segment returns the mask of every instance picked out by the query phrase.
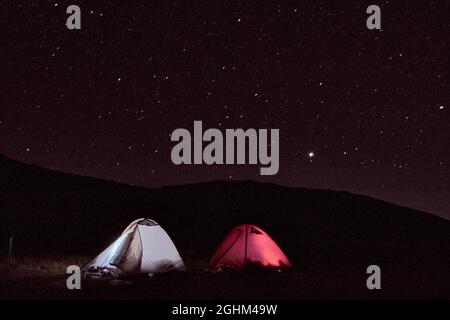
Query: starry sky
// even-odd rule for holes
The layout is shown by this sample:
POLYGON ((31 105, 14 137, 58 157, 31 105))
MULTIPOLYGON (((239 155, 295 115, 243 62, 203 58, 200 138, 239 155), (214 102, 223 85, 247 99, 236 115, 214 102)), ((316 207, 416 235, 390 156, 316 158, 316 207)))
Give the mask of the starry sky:
POLYGON ((0 71, 0 152, 14 159, 57 170, 151 187, 215 180, 243 180, 269 181, 285 185, 340 190, 367 195, 450 218, 450 1, 438 1, 272 1, 133 1, 128 4, 121 1, 4 1, 0 5, 0 71), (175 128, 188 128, 192 133, 194 120, 202 120, 204 128, 280 128, 280 170, 276 176, 259 176, 259 166, 216 165, 176 166, 170 160, 171 147, 170 134, 175 128), (366 9, 371 3, 381 6, 382 30, 368 30, 366 9), (81 7, 82 30, 68 30, 66 9, 72 3, 81 7))

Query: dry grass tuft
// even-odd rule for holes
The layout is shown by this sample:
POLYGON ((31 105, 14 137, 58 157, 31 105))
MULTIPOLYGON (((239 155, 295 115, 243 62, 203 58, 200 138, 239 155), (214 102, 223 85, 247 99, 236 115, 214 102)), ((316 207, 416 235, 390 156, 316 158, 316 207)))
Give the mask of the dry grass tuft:
POLYGON ((7 257, 0 257, 0 279, 10 278, 11 279, 24 279, 45 278, 58 276, 66 274, 66 268, 70 265, 77 265, 81 266, 89 260, 89 258, 76 256, 72 257, 15 257, 12 272, 8 275, 7 266, 7 257))

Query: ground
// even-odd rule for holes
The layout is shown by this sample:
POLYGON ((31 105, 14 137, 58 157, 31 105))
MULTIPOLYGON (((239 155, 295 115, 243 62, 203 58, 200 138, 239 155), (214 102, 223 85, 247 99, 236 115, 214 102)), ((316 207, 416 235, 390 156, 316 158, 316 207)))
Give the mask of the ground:
POLYGON ((86 261, 84 257, 74 257, 66 259, 22 259, 16 262, 16 274, 1 280, 0 287, 0 299, 134 299, 171 300, 184 299, 188 300, 207 299, 308 299, 448 299, 450 295, 449 285, 450 279, 444 272, 439 279, 433 279, 433 275, 426 276, 425 270, 416 278, 407 273, 403 277, 391 268, 382 273, 382 290, 368 290, 366 286, 367 275, 364 270, 333 273, 322 270, 311 270, 303 271, 299 268, 288 272, 259 272, 211 273, 201 269, 202 261, 188 261, 187 265, 191 266, 190 271, 159 275, 151 278, 145 277, 115 281, 106 280, 82 281, 82 290, 67 290, 66 285, 65 265, 70 262, 86 261), (430 285, 430 282, 436 282, 436 286, 430 285))

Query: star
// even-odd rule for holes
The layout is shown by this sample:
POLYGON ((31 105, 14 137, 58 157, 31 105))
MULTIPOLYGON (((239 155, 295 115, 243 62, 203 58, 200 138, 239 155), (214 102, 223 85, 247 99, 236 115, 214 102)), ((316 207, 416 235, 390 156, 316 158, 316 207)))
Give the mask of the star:
MULTIPOLYGON (((172 165, 167 156, 172 146, 170 134, 174 129, 189 127, 194 119, 203 120, 207 127, 221 129, 280 129, 280 163, 284 168, 273 179, 274 183, 303 186, 308 183, 323 188, 353 190, 421 209, 450 217, 450 205, 437 203, 449 193, 435 194, 436 187, 447 181, 449 164, 444 160, 449 158, 448 99, 449 83, 444 72, 450 67, 447 57, 448 39, 432 35, 440 23, 429 25, 428 33, 421 39, 410 35, 408 25, 420 18, 420 11, 406 15, 404 24, 393 24, 389 33, 366 35, 360 14, 353 17, 352 3, 342 5, 342 9, 323 7, 330 16, 345 15, 348 19, 343 30, 358 37, 342 37, 339 43, 325 39, 344 27, 320 22, 316 28, 302 28, 311 19, 317 20, 318 12, 280 3, 277 7, 255 12, 251 3, 236 4, 230 15, 211 9, 211 17, 207 19, 185 1, 176 12, 169 6, 154 10, 143 1, 139 7, 144 14, 131 17, 122 14, 139 8, 93 5, 84 9, 89 17, 107 17, 114 13, 121 22, 108 42, 107 27, 103 22, 91 26, 82 33, 70 33, 77 41, 68 41, 69 33, 55 30, 64 30, 65 6, 60 0, 54 0, 46 5, 34 0, 35 5, 9 4, 12 16, 18 6, 22 13, 3 31, 12 44, 2 55, 2 71, 9 80, 2 88, 9 101, 2 105, 0 119, 1 152, 24 161, 63 168, 74 173, 91 173, 96 176, 116 181, 120 167, 128 169, 120 172, 122 181, 150 187, 211 179, 259 179, 251 168, 242 170, 234 167, 196 167, 185 179, 183 169, 172 165), (26 32, 36 27, 46 36, 38 45, 19 52, 33 39, 33 33, 26 32), (26 76, 26 69, 45 75, 50 83, 26 76), (420 177, 429 177, 429 189, 420 183, 420 177), (83 57, 83 61, 62 58, 67 55, 83 57), (367 169, 363 180, 357 176, 361 168, 367 169), (328 175, 329 165, 334 165, 335 177, 328 175), (164 30, 164 37, 154 36, 154 30, 164 30), (36 10, 42 13, 41 19, 31 19, 36 10), (393 184, 406 186, 390 193, 393 184), (304 163, 315 167, 302 173, 304 163), (57 10, 63 20, 54 24, 57 10), (86 165, 86 172, 80 172, 80 161, 86 165), (427 68, 414 68, 417 60, 427 68), (277 36, 279 29, 286 33, 286 37, 277 36), (136 169, 144 173, 136 178, 136 169), (414 191, 421 197, 409 197, 414 191), (55 12, 47 13, 49 5, 55 12), (343 46, 353 50, 338 50, 343 46), (381 61, 379 66, 372 63, 376 60, 381 61), (396 40, 398 33, 405 36, 396 40)), ((424 9, 437 15, 441 7, 431 1, 424 9)), ((402 14, 400 6, 390 9, 393 16, 402 14)))

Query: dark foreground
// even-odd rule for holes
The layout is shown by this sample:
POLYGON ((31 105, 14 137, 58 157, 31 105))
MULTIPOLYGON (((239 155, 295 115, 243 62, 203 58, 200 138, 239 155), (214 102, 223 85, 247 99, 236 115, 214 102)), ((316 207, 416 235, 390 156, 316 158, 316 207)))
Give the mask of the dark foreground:
POLYGON ((382 290, 367 290, 366 285, 366 278, 365 269, 358 274, 353 273, 343 274, 334 274, 322 272, 307 272, 295 271, 280 273, 262 272, 226 273, 216 274, 205 272, 189 272, 161 275, 150 278, 145 277, 137 279, 83 281, 81 290, 67 290, 65 275, 28 279, 2 280, 0 284, 0 299, 138 299, 169 300, 229 299, 284 299, 288 300, 297 299, 442 299, 446 300, 450 299, 450 276, 446 273, 441 275, 431 274, 425 270, 414 277, 401 275, 398 271, 390 270, 384 270, 382 276, 382 290))

